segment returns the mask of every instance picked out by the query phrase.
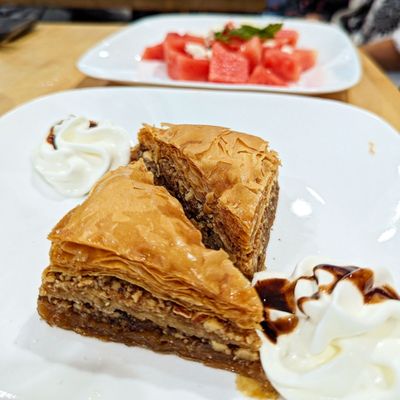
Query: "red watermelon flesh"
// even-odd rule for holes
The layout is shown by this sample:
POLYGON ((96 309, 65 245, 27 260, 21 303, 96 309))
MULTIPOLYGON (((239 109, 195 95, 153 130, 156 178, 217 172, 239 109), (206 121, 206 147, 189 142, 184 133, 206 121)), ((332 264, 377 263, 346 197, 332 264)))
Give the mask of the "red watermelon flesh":
POLYGON ((176 77, 175 79, 181 80, 202 81, 207 81, 208 79, 210 62, 206 59, 195 59, 189 56, 185 55, 179 54, 174 61, 174 64, 172 68, 176 77))
POLYGON ((231 37, 227 43, 225 43, 226 47, 230 49, 231 50, 237 51, 240 50, 243 44, 247 42, 237 37, 231 37))
POLYGON ((177 33, 172 32, 167 34, 164 40, 163 45, 165 54, 166 50, 172 49, 180 51, 184 51, 185 44, 186 42, 183 36, 182 36, 177 33))
POLYGON ((284 45, 296 46, 299 37, 299 33, 297 31, 286 29, 282 29, 276 33, 274 38, 277 43, 278 46, 280 47, 284 45))
MULTIPOLYGON (((297 43, 299 34, 295 31, 289 29, 285 29, 278 32, 272 42, 275 47, 263 47, 263 40, 256 36, 247 41, 237 37, 231 37, 228 42, 215 41, 212 45, 212 53, 211 60, 193 58, 191 54, 186 53, 185 48, 188 43, 193 43, 205 46, 206 41, 204 37, 188 34, 180 34, 173 32, 167 34, 164 42, 146 48, 142 56, 142 60, 165 60, 169 76, 173 79, 183 80, 206 81, 228 83, 248 83, 285 86, 289 82, 293 82, 299 79, 301 72, 308 70, 315 65, 317 54, 314 50, 294 48, 290 53, 283 46, 295 47, 297 43)), ((228 31, 234 28, 233 24, 228 23, 224 29, 228 31)))
POLYGON ((212 47, 212 54, 210 63, 209 80, 213 82, 232 83, 246 83, 249 77, 249 61, 244 55, 239 52, 228 50, 225 46, 218 42, 215 42, 212 47))
POLYGON ((241 48, 241 52, 245 55, 249 62, 249 66, 251 72, 252 71, 256 65, 260 63, 262 56, 262 45, 261 41, 259 37, 253 37, 253 38, 244 43, 241 48))
MULTIPOLYGON (((228 49, 238 51, 236 50, 240 50, 241 46, 246 42, 245 40, 240 38, 240 37, 231 36, 226 42, 224 40, 224 44, 228 49)), ((227 35, 231 30, 235 29, 235 25, 232 21, 228 21, 230 22, 226 23, 222 32, 227 35)))
POLYGON ((257 65, 250 76, 248 83, 260 84, 278 86, 285 86, 288 84, 285 81, 269 69, 264 67, 260 65, 257 65))
POLYGON ((279 76, 286 81, 290 81, 294 82, 299 80, 300 75, 301 71, 301 66, 297 59, 293 54, 289 54, 282 51, 278 49, 270 48, 266 48, 263 53, 263 57, 262 64, 266 67, 272 70, 275 74, 279 76))
POLYGON ((203 37, 196 36, 194 35, 186 34, 182 36, 184 37, 183 38, 186 42, 186 43, 190 42, 191 43, 195 43, 200 44, 204 46, 205 44, 205 38, 203 37))
POLYGON ((225 24, 224 29, 224 31, 229 31, 235 29, 235 27, 236 27, 234 22, 233 21, 229 21, 225 24))
POLYGON ((199 39, 204 40, 191 35, 180 35, 176 33, 168 33, 164 41, 163 46, 165 59, 167 66, 167 71, 170 78, 177 80, 207 81, 209 70, 209 60, 204 59, 198 60, 192 57, 185 52, 185 45, 190 42, 191 44, 195 42, 200 43, 199 39))
POLYGON ((299 63, 303 72, 313 67, 316 63, 317 56, 317 52, 313 50, 303 49, 295 49, 293 54, 299 63))
POLYGON ((179 79, 179 74, 180 76, 177 66, 178 66, 178 62, 177 61, 179 56, 185 56, 182 53, 173 49, 169 49, 165 54, 166 54, 166 59, 167 71, 170 78, 175 79, 179 79))
POLYGON ((165 61, 167 65, 167 71, 169 76, 173 79, 179 79, 179 73, 177 70, 177 59, 179 55, 185 55, 184 49, 185 43, 183 39, 178 34, 174 33, 169 33, 166 37, 163 44, 163 48, 165 61))
POLYGON ((164 60, 164 56, 163 43, 159 43, 159 44, 145 48, 145 49, 142 55, 142 60, 164 60))

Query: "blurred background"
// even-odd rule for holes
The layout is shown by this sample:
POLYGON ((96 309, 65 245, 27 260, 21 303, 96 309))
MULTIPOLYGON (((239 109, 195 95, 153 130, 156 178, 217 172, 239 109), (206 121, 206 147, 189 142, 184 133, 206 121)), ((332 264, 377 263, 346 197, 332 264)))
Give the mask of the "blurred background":
POLYGON ((175 0, 16 0, 6 2, 0 1, 4 13, 8 9, 27 7, 34 7, 41 11, 41 19, 53 21, 118 21, 122 22, 134 20, 143 16, 159 13, 182 12, 211 12, 234 13, 270 13, 289 16, 302 16, 307 15, 313 18, 330 19, 335 12, 348 6, 349 0, 299 1, 289 0, 250 0, 246 1, 240 0, 187 0, 183 1, 175 0))
POLYGON ((331 22, 340 25, 352 38, 355 44, 363 49, 400 86, 400 0, 239 0, 187 0, 183 1, 175 0, 14 0, 12 1, 0 1, 0 41, 6 42, 15 39, 33 27, 35 21, 72 22, 130 22, 145 16, 164 13, 203 12, 265 14, 290 17, 301 17, 331 22))

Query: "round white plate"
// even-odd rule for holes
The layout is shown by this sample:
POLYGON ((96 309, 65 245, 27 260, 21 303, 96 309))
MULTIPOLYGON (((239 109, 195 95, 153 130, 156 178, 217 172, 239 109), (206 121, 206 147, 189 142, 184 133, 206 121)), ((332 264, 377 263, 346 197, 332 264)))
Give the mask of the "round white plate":
POLYGON ((127 83, 222 89, 303 93, 311 94, 333 92, 346 89, 354 85, 359 81, 361 74, 361 68, 357 53, 348 36, 334 25, 319 22, 296 19, 277 19, 272 17, 199 14, 194 15, 186 14, 172 14, 143 18, 107 38, 86 52, 78 62, 77 66, 83 73, 96 78, 127 83), (284 27, 297 30, 300 34, 299 47, 309 48, 317 50, 318 57, 316 66, 302 75, 298 82, 287 87, 283 87, 248 84, 223 84, 207 82, 178 81, 170 79, 167 74, 165 64, 157 61, 141 61, 140 57, 145 47, 156 44, 162 41, 168 32, 191 33, 201 35, 207 35, 211 29, 219 29, 228 21, 233 21, 237 23, 249 23, 263 26, 269 23, 278 22, 284 22, 284 27))
POLYGON ((108 119, 126 128, 134 139, 142 122, 158 124, 162 122, 222 125, 258 135, 270 141, 271 147, 279 152, 282 162, 280 177, 281 190, 278 210, 268 251, 268 265, 270 269, 290 271, 300 259, 311 254, 327 256, 341 262, 364 266, 387 266, 399 277, 400 240, 400 137, 390 126, 370 113, 337 102, 284 95, 138 88, 109 88, 70 91, 41 98, 20 107, 0 119, 0 175, 1 189, 0 226, 1 259, 0 266, 0 399, 50 400, 112 400, 117 399, 212 400, 244 398, 235 390, 234 375, 175 357, 156 354, 142 349, 102 342, 49 326, 40 320, 35 309, 42 271, 48 264, 49 243, 45 236, 67 211, 81 200, 64 200, 43 193, 41 185, 33 178, 30 157, 32 151, 54 122, 70 114, 84 115, 92 119, 108 119))

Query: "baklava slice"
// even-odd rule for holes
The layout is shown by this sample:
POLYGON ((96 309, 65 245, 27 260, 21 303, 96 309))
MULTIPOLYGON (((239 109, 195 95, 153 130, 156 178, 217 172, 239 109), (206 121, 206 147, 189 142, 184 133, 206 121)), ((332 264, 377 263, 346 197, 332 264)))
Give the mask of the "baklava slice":
POLYGON ((38 302, 38 312, 49 324, 105 340, 140 346, 162 353, 171 353, 215 367, 233 371, 266 382, 259 360, 258 352, 260 343, 255 330, 262 319, 262 305, 255 290, 239 270, 235 268, 225 252, 208 249, 202 243, 200 233, 187 218, 179 202, 163 187, 154 185, 152 174, 141 160, 109 173, 99 181, 85 201, 66 215, 55 227, 49 236, 51 241, 50 264, 43 273, 38 302))
POLYGON ((139 133, 139 145, 137 156, 142 157, 155 176, 157 183, 163 185, 181 202, 188 217, 201 232, 204 244, 211 249, 224 249, 237 267, 250 279, 255 272, 264 269, 265 255, 271 228, 275 217, 278 195, 278 168, 280 164, 277 154, 269 149, 268 143, 260 138, 221 127, 201 125, 178 125, 164 124, 161 128, 145 125, 139 133))

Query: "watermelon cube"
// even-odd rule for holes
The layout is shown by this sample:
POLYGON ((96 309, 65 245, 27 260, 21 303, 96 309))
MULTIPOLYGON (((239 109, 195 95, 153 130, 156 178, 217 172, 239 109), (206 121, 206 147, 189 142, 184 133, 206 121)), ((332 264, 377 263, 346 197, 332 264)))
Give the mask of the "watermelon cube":
POLYGON ((254 68, 254 67, 260 63, 262 56, 262 45, 261 41, 259 37, 253 37, 242 45, 241 52, 245 55, 249 62, 249 67, 251 72, 254 68))
POLYGON ((246 83, 249 77, 249 61, 244 55, 239 52, 229 50, 222 44, 218 42, 215 42, 212 47, 212 54, 210 63, 209 80, 213 82, 230 83, 246 83))
POLYGON ((170 78, 177 80, 206 81, 208 78, 210 61, 206 59, 195 59, 185 52, 185 47, 186 43, 192 43, 196 40, 195 37, 188 35, 180 35, 176 33, 168 33, 163 44, 164 55, 167 66, 167 71, 170 78))
POLYGON ((278 86, 286 86, 287 82, 285 81, 269 69, 264 67, 260 65, 257 65, 250 76, 248 83, 260 84, 278 86))
POLYGON ((206 38, 193 35, 188 34, 184 34, 183 37, 187 44, 188 43, 196 43, 201 45, 205 45, 205 39, 206 38))
POLYGON ((299 62, 296 57, 292 54, 287 53, 275 48, 265 48, 263 53, 263 57, 262 62, 263 66, 268 68, 272 70, 275 74, 279 76, 286 81, 290 81, 295 82, 299 80, 301 71, 301 66, 299 62))
POLYGON ((246 41, 240 38, 236 37, 231 37, 227 43, 225 43, 226 47, 231 50, 233 51, 237 51, 240 50, 244 43, 246 43, 246 41))
POLYGON ((277 43, 280 47, 284 45, 289 45, 295 47, 297 43, 299 37, 299 33, 297 31, 286 29, 282 29, 276 33, 274 38, 277 43))
POLYGON ((189 56, 185 55, 179 54, 176 58, 174 62, 177 63, 172 67, 175 73, 176 79, 180 80, 203 81, 208 81, 209 69, 210 61, 207 59, 195 59, 189 56))
POLYGON ((164 60, 164 56, 163 43, 159 43, 159 44, 145 48, 145 49, 142 55, 142 60, 164 60))
POLYGON ((173 79, 178 79, 177 62, 176 62, 178 55, 185 55, 184 48, 184 42, 180 35, 173 33, 168 33, 163 43, 163 48, 165 63, 166 61, 168 75, 173 79))
POLYGON ((313 50, 303 49, 295 49, 293 54, 299 63, 303 72, 313 67, 316 63, 317 56, 317 52, 313 50))
POLYGON ((163 45, 164 51, 164 55, 166 55, 166 52, 170 49, 172 49, 183 52, 184 50, 185 44, 185 40, 183 36, 176 33, 172 32, 167 34, 164 40, 163 45))

